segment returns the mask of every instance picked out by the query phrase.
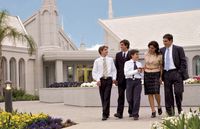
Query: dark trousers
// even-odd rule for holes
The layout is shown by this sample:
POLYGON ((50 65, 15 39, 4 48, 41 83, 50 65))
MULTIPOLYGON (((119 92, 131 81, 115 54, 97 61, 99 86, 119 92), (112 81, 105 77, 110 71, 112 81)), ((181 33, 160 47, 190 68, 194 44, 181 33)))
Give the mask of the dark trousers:
POLYGON ((164 71, 164 82, 165 104, 166 110, 169 115, 174 115, 175 111, 174 113, 174 95, 175 93, 175 98, 178 111, 180 113, 182 109, 182 103, 184 87, 183 84, 183 80, 181 74, 176 70, 172 70, 170 71, 164 71))
MULTIPOLYGON (((125 96, 126 84, 126 80, 124 77, 123 81, 119 82, 118 83, 118 100, 117 113, 121 115, 123 115, 125 100, 125 96)), ((132 111, 129 105, 128 112, 130 114, 132 114, 132 111)))
POLYGON ((112 83, 112 78, 107 78, 109 79, 103 79, 99 80, 101 81, 101 86, 99 86, 99 91, 101 99, 102 106, 103 110, 102 108, 103 111, 102 116, 108 117, 110 114, 110 99, 111 95, 112 83))
POLYGON ((142 87, 141 83, 141 79, 134 79, 136 80, 131 79, 127 79, 126 84, 127 82, 126 89, 126 94, 127 100, 131 109, 132 109, 132 113, 130 113, 134 116, 132 117, 139 117, 139 111, 140 105, 141 95, 142 87))

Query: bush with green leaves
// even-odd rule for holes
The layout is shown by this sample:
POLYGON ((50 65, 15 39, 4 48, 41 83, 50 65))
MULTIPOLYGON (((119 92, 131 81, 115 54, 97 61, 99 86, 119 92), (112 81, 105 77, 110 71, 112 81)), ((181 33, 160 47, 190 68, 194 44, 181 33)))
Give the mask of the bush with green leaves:
MULTIPOLYGON (((20 89, 19 90, 17 89, 12 89, 12 100, 15 101, 26 101, 39 100, 39 97, 35 95, 26 94, 24 90, 20 89)), ((4 96, 0 96, 0 102, 4 102, 4 96)))
POLYGON ((152 129, 200 129, 200 107, 198 111, 197 110, 193 111, 192 112, 191 108, 189 113, 186 113, 182 112, 179 116, 169 117, 163 118, 163 121, 161 122, 156 122, 152 124, 152 129))

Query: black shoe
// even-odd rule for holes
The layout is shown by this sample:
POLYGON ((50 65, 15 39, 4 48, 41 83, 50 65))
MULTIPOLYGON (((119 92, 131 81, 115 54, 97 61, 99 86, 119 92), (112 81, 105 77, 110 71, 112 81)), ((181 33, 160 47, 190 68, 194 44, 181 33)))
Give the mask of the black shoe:
POLYGON ((182 108, 178 108, 178 114, 181 114, 182 110, 183 112, 182 108))
POLYGON ((155 118, 156 116, 156 112, 152 112, 151 118, 155 118))
POLYGON ((118 113, 115 113, 114 116, 120 118, 118 119, 122 119, 124 117, 118 113))
POLYGON ((162 108, 160 108, 162 107, 158 108, 158 114, 161 115, 162 113, 162 108))
POLYGON ((102 117, 102 121, 108 120, 106 119, 109 117, 104 116, 102 117))
POLYGON ((129 114, 129 117, 133 117, 133 115, 131 114, 129 114))
POLYGON ((136 116, 132 118, 135 120, 139 120, 139 118, 140 117, 136 116))
POLYGON ((175 112, 167 112, 167 114, 170 118, 171 117, 175 115, 175 112))
POLYGON ((181 114, 182 110, 180 110, 179 109, 178 114, 181 114))

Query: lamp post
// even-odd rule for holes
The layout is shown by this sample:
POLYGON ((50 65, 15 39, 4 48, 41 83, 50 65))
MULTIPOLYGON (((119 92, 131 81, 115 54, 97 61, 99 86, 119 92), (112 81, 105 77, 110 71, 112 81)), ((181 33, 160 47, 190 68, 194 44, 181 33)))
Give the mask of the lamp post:
POLYGON ((12 90, 11 83, 12 85, 11 81, 6 81, 5 84, 6 84, 5 91, 5 111, 8 112, 12 113, 12 90))

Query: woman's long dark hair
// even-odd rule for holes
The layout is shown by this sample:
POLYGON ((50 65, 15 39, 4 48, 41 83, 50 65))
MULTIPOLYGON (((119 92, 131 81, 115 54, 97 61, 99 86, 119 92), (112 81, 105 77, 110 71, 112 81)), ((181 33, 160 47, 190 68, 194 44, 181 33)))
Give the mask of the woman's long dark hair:
POLYGON ((152 45, 155 49, 156 56, 157 55, 161 54, 159 47, 159 45, 157 41, 151 41, 150 43, 149 41, 148 47, 150 47, 152 45))

